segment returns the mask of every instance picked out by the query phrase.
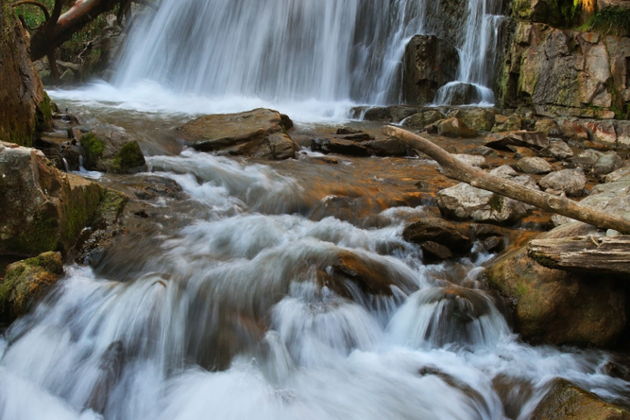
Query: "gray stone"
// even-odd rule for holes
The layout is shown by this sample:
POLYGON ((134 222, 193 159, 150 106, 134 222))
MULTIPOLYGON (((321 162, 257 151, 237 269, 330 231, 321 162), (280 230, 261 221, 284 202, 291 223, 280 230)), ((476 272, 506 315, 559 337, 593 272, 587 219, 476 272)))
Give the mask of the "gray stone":
POLYGON ((583 191, 586 185, 587 180, 582 169, 564 169, 559 171, 553 172, 540 179, 539 186, 546 190, 552 190, 549 192, 563 192, 569 195, 580 195, 583 191))
POLYGON ((613 151, 608 151, 610 152, 603 153, 594 165, 593 168, 593 172, 598 175, 603 175, 608 174, 614 171, 619 168, 623 165, 623 161, 617 153, 613 151))
POLYGON ((538 174, 547 173, 551 171, 552 169, 551 165, 545 160, 539 157, 526 157, 519 160, 516 164, 517 169, 522 172, 532 174, 538 174))
POLYGON ((467 126, 464 122, 457 118, 447 118, 436 123, 437 125, 437 131, 439 135, 450 137, 459 137, 468 138, 477 136, 477 132, 467 126))
POLYGON ((423 110, 408 117, 404 119, 401 123, 404 127, 411 129, 420 130, 424 129, 427 125, 431 124, 440 120, 446 117, 438 110, 423 110))
POLYGON ((576 156, 572 160, 573 164, 581 168, 585 171, 591 171, 595 165, 602 155, 603 153, 593 149, 587 149, 582 152, 576 156))
POLYGON ((549 146, 542 151, 545 156, 549 156, 561 160, 569 158, 574 155, 573 151, 569 145, 565 142, 560 139, 550 139, 549 146))

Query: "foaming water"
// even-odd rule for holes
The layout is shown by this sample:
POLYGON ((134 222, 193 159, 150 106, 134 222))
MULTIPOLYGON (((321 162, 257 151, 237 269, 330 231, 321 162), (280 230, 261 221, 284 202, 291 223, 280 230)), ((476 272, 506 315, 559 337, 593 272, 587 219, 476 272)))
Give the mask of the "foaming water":
MULTIPOLYGON (((297 181, 263 165, 250 165, 188 151, 180 157, 154 157, 149 160, 155 174, 176 180, 193 200, 207 209, 204 216, 173 232, 162 232, 158 238, 161 254, 146 257, 141 272, 128 282, 104 277, 88 267, 70 266, 58 287, 28 315, 14 322, 0 341, 0 419, 198 419, 210 417, 242 419, 497 419, 512 418, 527 419, 553 378, 564 377, 607 398, 619 398, 630 391, 628 383, 602 374, 608 357, 605 353, 528 346, 519 342, 492 301, 483 291, 439 280, 446 266, 423 266, 419 249, 401 239, 405 216, 421 210, 410 208, 391 209, 382 213, 382 227, 365 229, 329 216, 316 222, 290 210, 290 200, 304 189, 297 181), (501 386, 509 390, 506 402, 501 386)), ((472 279, 479 270, 469 263, 472 279)))

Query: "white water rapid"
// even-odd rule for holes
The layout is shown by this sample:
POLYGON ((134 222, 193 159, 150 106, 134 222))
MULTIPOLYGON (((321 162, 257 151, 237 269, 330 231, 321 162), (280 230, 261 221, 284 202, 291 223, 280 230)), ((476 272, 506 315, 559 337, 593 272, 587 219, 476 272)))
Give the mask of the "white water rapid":
MULTIPOLYGON (((454 43, 460 51, 459 83, 471 84, 480 92, 471 99, 490 105, 494 98, 491 89, 503 0, 265 0, 162 0, 156 8, 148 8, 133 22, 110 83, 100 83, 74 91, 55 92, 55 96, 67 99, 101 101, 139 110, 196 113, 236 112, 257 107, 271 107, 289 114, 296 120, 342 119, 353 104, 388 104, 401 102, 401 63, 407 41, 415 34, 436 34, 454 43)), ((437 103, 446 104, 451 100, 448 89, 438 95, 437 103)))
MULTIPOLYGON (((144 242, 129 244, 101 275, 87 267, 71 266, 58 288, 30 314, 16 321, 0 339, 0 420, 67 420, 80 419, 155 420, 240 419, 280 420, 483 419, 526 419, 553 377, 565 377, 601 395, 615 398, 628 391, 628 383, 603 374, 607 354, 528 346, 519 342, 490 298, 481 290, 459 286, 442 280, 447 266, 423 266, 418 248, 402 240, 403 216, 421 210, 413 208, 393 208, 382 213, 380 227, 361 228, 329 216, 317 222, 288 209, 304 200, 305 188, 294 178, 264 165, 241 163, 207 154, 185 151, 180 157, 150 157, 154 175, 177 181, 197 209, 194 217, 173 211, 167 217, 185 220, 184 226, 171 231, 165 228, 144 242), (391 281, 390 294, 368 295, 350 279, 322 286, 321 279, 336 275, 331 267, 341 255, 351 255, 391 281)), ((474 285, 477 262, 463 261, 471 270, 460 281, 474 285)), ((175 205, 172 201, 153 201, 155 208, 175 205)))

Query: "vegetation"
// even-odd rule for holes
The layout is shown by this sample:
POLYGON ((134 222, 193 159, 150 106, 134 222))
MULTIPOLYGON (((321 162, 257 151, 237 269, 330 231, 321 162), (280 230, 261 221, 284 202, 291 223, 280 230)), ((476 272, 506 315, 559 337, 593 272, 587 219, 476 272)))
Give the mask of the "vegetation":
POLYGON ((585 24, 580 27, 582 30, 599 32, 607 35, 630 36, 630 9, 621 7, 608 7, 596 12, 590 18, 585 24))

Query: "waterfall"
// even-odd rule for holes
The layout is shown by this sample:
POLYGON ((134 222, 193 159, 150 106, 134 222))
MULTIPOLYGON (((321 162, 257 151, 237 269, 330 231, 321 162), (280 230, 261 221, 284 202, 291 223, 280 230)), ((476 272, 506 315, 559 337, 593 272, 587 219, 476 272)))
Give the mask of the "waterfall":
POLYGON ((413 35, 430 33, 445 37, 457 44, 462 56, 458 80, 482 86, 490 85, 492 62, 485 57, 495 57, 496 37, 490 33, 497 28, 495 15, 500 12, 502 0, 268 0, 262 1, 240 0, 162 0, 157 10, 149 9, 133 24, 113 79, 114 85, 127 90, 147 79, 180 94, 201 95, 215 99, 235 97, 260 98, 271 103, 316 101, 376 104, 398 103, 401 97, 401 61, 406 44, 413 35), (452 8, 467 15, 460 31, 452 31, 452 23, 444 19, 452 8))

